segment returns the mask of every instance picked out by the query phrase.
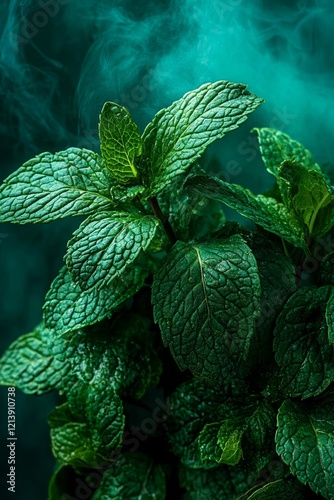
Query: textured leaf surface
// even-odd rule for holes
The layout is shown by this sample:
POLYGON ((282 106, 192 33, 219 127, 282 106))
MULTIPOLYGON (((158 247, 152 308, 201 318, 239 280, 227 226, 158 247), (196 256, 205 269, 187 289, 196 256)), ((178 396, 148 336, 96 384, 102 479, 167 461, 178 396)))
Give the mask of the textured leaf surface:
POLYGON ((73 282, 72 278, 65 265, 53 282, 49 291, 46 296, 44 307, 44 319, 47 326, 55 329, 57 335, 61 335, 71 330, 75 330, 86 326, 91 325, 111 316, 113 312, 119 305, 138 291, 143 285, 148 272, 138 267, 129 267, 121 276, 117 277, 106 287, 100 290, 96 288, 86 291, 82 291, 79 285, 73 282))
POLYGON ((246 120, 248 115, 256 109, 263 100, 246 90, 246 85, 224 81, 219 81, 214 83, 207 83, 195 90, 187 93, 180 99, 167 108, 160 110, 150 124, 146 127, 143 136, 145 158, 149 158, 149 164, 144 178, 146 185, 150 188, 151 196, 158 193, 170 181, 180 174, 187 171, 195 161, 205 150, 207 146, 217 139, 223 137, 226 133, 235 129, 246 120))
POLYGON ((185 488, 187 492, 183 500, 198 500, 219 499, 234 500, 238 497, 237 492, 247 488, 247 478, 245 473, 237 467, 220 466, 213 469, 206 470, 204 469, 193 469, 182 467, 179 474, 181 486, 185 488))
POLYGON ((326 306, 326 311, 325 316, 326 314, 326 320, 328 331, 328 339, 331 344, 334 345, 334 291, 332 290, 326 306))
POLYGON ((294 211, 300 219, 308 228, 310 235, 317 237, 321 236, 330 230, 334 221, 334 197, 331 186, 330 186, 322 173, 315 170, 306 170, 304 167, 292 162, 284 161, 279 170, 279 174, 280 186, 283 200, 287 208, 294 211))
POLYGON ((100 116, 99 133, 102 157, 104 158, 106 166, 110 171, 113 177, 120 183, 125 184, 135 179, 138 175, 135 163, 136 158, 141 154, 142 147, 140 133, 130 114, 124 107, 112 102, 105 102, 100 116))
POLYGON ((145 216, 123 212, 101 212, 91 216, 83 222, 68 243, 68 250, 65 258, 67 266, 74 280, 84 290, 88 290, 94 287, 102 288, 111 284, 115 278, 121 275, 128 266, 134 262, 140 252, 147 249, 155 235, 156 229, 159 224, 159 219, 153 216, 145 216))
POLYGON ((320 493, 327 499, 333 498, 334 490, 334 418, 333 410, 334 398, 332 393, 312 401, 312 404, 300 403, 286 400, 278 411, 278 429, 276 435, 277 452, 285 463, 289 466, 292 473, 304 484, 308 484, 316 493, 320 493))
POLYGON ((67 403, 55 408, 48 418, 49 424, 51 428, 51 435, 52 451, 54 455, 62 464, 69 465, 76 467, 82 467, 95 466, 103 460, 103 456, 94 449, 92 442, 90 430, 87 424, 83 422, 72 421, 73 417, 68 408, 68 404, 67 403))
POLYGON ((39 395, 60 388, 63 383, 63 379, 67 376, 70 369, 70 364, 66 362, 60 362, 54 358, 47 347, 48 336, 50 336, 50 331, 40 326, 33 332, 22 336, 13 342, 3 355, 0 361, 0 385, 14 386, 19 388, 25 393, 39 395))
POLYGON ((6 179, 0 188, 0 222, 31 223, 46 223, 56 219, 76 215, 88 215, 102 209, 106 210, 111 208, 110 189, 113 181, 105 167, 102 158, 94 152, 84 149, 72 148, 53 154, 45 152, 28 161, 6 179))
POLYGON ((164 500, 166 486, 165 475, 161 465, 155 465, 152 458, 145 454, 137 452, 135 453, 126 453, 121 455, 115 466, 108 469, 104 474, 99 489, 93 497, 93 500, 108 500, 112 499, 127 500, 164 500))
POLYGON ((327 302, 331 292, 331 286, 325 286, 320 288, 313 287, 300 289, 288 300, 279 317, 274 332, 275 338, 274 342, 275 358, 280 367, 281 385, 286 395, 294 397, 299 396, 305 398, 320 394, 330 383, 334 378, 334 351, 333 346, 329 344, 325 314, 327 302))
POLYGON ((277 176, 279 172, 279 167, 284 160, 292 161, 296 161, 306 169, 321 172, 320 168, 314 161, 310 152, 298 142, 292 139, 286 134, 278 130, 270 128, 256 128, 252 130, 257 134, 262 157, 268 171, 274 175, 277 176))
POLYGON ((221 384, 234 375, 241 360, 247 357, 251 337, 254 332, 254 320, 259 316, 260 282, 255 259, 249 248, 238 235, 217 243, 186 244, 181 242, 176 244, 154 277, 152 294, 155 321, 159 324, 164 344, 168 345, 181 370, 190 369, 194 375, 214 384, 221 384))
POLYGON ((96 385, 96 390, 100 393, 96 380, 104 379, 116 390, 138 398, 142 397, 148 387, 157 383, 159 374, 161 369, 159 360, 153 348, 153 340, 145 319, 141 316, 128 312, 114 321, 106 322, 72 334, 70 338, 56 337, 50 343, 50 349, 55 357, 59 362, 69 362, 71 367, 71 375, 91 388, 96 385))
POLYGON ((293 244, 294 246, 306 249, 305 236, 304 227, 295 215, 282 204, 277 202, 275 199, 260 195, 255 196, 252 192, 238 185, 228 183, 217 178, 206 176, 195 176, 187 181, 186 186, 196 190, 212 199, 220 201, 256 223, 268 231, 274 233, 293 244))
POLYGON ((165 424, 167 431, 169 445, 173 453, 181 459, 182 463, 191 468, 207 468, 216 467, 218 464, 212 461, 203 462, 200 455, 198 444, 198 435, 206 424, 216 420, 216 416, 220 406, 226 399, 226 395, 224 393, 208 388, 196 379, 194 379, 179 386, 169 399, 168 404, 171 413, 165 424))

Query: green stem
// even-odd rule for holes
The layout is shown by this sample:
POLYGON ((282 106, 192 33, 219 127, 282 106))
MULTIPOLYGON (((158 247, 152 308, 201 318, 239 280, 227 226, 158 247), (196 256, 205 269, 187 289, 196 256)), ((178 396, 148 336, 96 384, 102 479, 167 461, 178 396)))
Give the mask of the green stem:
POLYGON ((156 217, 159 218, 162 223, 166 233, 170 240, 173 245, 177 242, 177 239, 174 232, 172 227, 169 221, 165 215, 162 212, 158 202, 157 197, 148 198, 153 212, 156 217))

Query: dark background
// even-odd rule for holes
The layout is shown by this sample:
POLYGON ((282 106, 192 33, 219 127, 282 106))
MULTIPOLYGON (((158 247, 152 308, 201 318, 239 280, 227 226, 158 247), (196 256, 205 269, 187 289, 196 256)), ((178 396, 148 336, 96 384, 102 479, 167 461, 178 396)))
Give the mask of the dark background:
MULTIPOLYGON (((253 126, 271 126, 283 130, 302 142, 312 151, 317 161, 331 168, 334 139, 334 109, 333 102, 334 60, 333 39, 334 9, 332 0, 267 1, 263 0, 184 0, 108 1, 96 0, 2 0, 0 7, 0 181, 34 155, 47 150, 52 152, 74 146, 98 150, 97 125, 100 109, 106 100, 118 101, 130 110, 142 130, 158 110, 205 82, 223 79, 247 83, 250 90, 267 101, 240 129, 209 148, 204 161, 209 170, 261 193, 273 184, 261 163, 254 138, 248 133, 253 126)), ((40 320, 44 296, 62 263, 66 242, 79 220, 72 219, 39 226, 0 225, 1 353, 17 336, 30 332, 40 320)), ((55 394, 38 398, 17 392, 17 499, 46 499, 48 481, 53 465, 46 417, 58 400, 55 394)), ((6 438, 7 388, 0 388, 1 437, 6 438)), ((7 464, 3 463, 0 486, 2 499, 6 497, 7 464)), ((2 440, 1 455, 6 458, 6 443, 2 440)))

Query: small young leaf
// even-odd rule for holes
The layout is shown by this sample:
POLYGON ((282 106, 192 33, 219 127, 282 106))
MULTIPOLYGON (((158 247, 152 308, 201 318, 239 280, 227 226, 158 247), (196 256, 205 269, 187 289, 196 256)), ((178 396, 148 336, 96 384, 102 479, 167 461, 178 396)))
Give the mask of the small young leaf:
POLYGON ((144 216, 140 214, 121 212, 100 212, 87 218, 74 233, 73 237, 68 243, 68 250, 65 257, 66 263, 74 281, 80 285, 81 289, 86 290, 96 287, 100 289, 111 285, 114 279, 121 275, 129 265, 133 263, 140 253, 148 248, 155 235, 156 229, 160 223, 158 218, 151 216, 144 216))
POLYGON ((165 474, 162 466, 154 464, 152 458, 145 454, 140 452, 128 453, 122 454, 114 466, 107 469, 104 474, 99 488, 91 500, 108 500, 112 499, 127 500, 143 499, 148 500, 165 500, 166 491, 166 485, 165 474))
POLYGON ((299 289, 287 302, 278 318, 274 332, 275 338, 274 342, 275 358, 280 368, 281 385, 286 395, 294 397, 301 396, 303 399, 320 394, 334 379, 334 347, 329 344, 325 315, 326 306, 331 292, 331 286, 325 286, 320 288, 311 287, 299 289))
POLYGON ((247 90, 245 85, 224 81, 219 81, 214 83, 207 83, 195 90, 187 93, 180 99, 167 108, 160 110, 152 121, 146 128, 143 135, 144 149, 144 155, 149 161, 146 172, 143 172, 143 178, 150 191, 150 196, 154 196, 159 192, 176 176, 188 171, 197 158, 203 153, 209 144, 235 129, 261 104, 262 100, 247 90))
POLYGON ((73 282, 71 275, 65 266, 61 269, 59 274, 52 283, 49 291, 46 296, 43 308, 44 312, 44 320, 47 327, 55 329, 56 335, 62 335, 72 330, 76 330, 96 323, 111 316, 114 310, 127 299, 133 295, 141 289, 149 272, 139 267, 130 266, 119 276, 113 279, 110 285, 100 290, 96 288, 86 291, 82 291, 79 285, 73 282))
POLYGON ((312 401, 302 403, 286 400, 278 411, 278 429, 276 435, 276 444, 277 452, 285 463, 289 466, 292 473, 304 484, 308 484, 316 493, 320 493, 327 499, 331 499, 334 491, 334 420, 333 407, 334 399, 333 394, 330 393, 312 401))
POLYGON ((253 130, 258 136, 259 144, 262 157, 268 171, 269 172, 276 176, 279 174, 279 169, 282 162, 286 160, 291 161, 295 161, 306 169, 321 172, 320 168, 314 161, 310 152, 298 142, 292 139, 286 134, 278 130, 270 128, 254 128, 253 130))
POLYGON ((43 153, 28 161, 6 179, 0 188, 0 222, 11 222, 23 224, 28 223, 46 223, 61 218, 72 216, 92 214, 99 210, 109 210, 112 206, 112 201, 110 195, 110 188, 114 182, 105 167, 102 158, 97 154, 89 150, 73 148, 53 154, 49 153, 43 153))
POLYGON ((290 210, 294 211, 297 216, 308 228, 309 234, 314 237, 319 237, 328 232, 334 224, 334 197, 331 186, 328 183, 322 173, 315 170, 307 170, 303 167, 293 162, 284 161, 279 170, 278 178, 280 182, 280 188, 285 206, 290 210))
POLYGON ((307 250, 307 246, 305 240, 306 236, 304 227, 297 217, 282 204, 271 198, 261 195, 256 196, 248 190, 235 184, 231 184, 216 178, 205 176, 194 176, 187 181, 185 185, 215 200, 220 201, 256 223, 268 231, 276 234, 295 246, 307 250))
POLYGON ((194 375, 216 386, 224 383, 235 374, 241 360, 247 357, 250 341, 254 331, 254 321, 259 316, 260 294, 260 282, 255 258, 240 236, 236 235, 220 242, 192 244, 177 242, 155 275, 152 290, 155 321, 159 324, 164 344, 169 346, 173 355, 181 370, 190 369, 194 375))
POLYGON ((40 325, 31 333, 20 337, 12 343, 3 355, 0 361, 0 384, 4 385, 17 387, 27 394, 33 394, 40 395, 62 387, 63 382, 70 370, 70 365, 67 361, 61 362, 55 359, 47 347, 48 339, 52 333, 47 329, 40 325))
POLYGON ((139 130, 128 111, 124 107, 112 102, 106 102, 103 107, 100 117, 99 130, 102 157, 105 161, 106 166, 110 171, 113 177, 121 184, 126 184, 132 181, 138 177, 138 172, 135 163, 136 158, 141 155, 142 145, 139 130))
POLYGON ((216 422, 205 425, 198 438, 198 444, 202 460, 213 460, 219 463, 223 463, 229 465, 236 465, 242 457, 242 452, 241 441, 244 430, 243 426, 238 426, 236 422, 232 422, 230 419, 222 423, 216 422))

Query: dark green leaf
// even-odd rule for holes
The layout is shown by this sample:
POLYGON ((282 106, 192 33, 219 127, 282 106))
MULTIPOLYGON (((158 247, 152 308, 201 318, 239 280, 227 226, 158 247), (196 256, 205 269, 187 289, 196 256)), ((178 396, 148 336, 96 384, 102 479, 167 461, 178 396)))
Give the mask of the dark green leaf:
POLYGON ((214 200, 220 201, 256 223, 268 231, 276 234, 296 246, 307 250, 304 228, 299 219, 282 204, 277 202, 275 199, 260 195, 255 196, 252 192, 238 185, 228 183, 217 178, 206 176, 195 176, 186 181, 186 186, 193 189, 214 200))
POLYGON ((190 369, 194 375, 215 385, 222 384, 234 375, 241 360, 247 357, 250 341, 254 331, 254 321, 259 316, 260 294, 260 282, 255 258, 240 236, 236 235, 221 242, 193 244, 177 243, 154 277, 152 292, 155 320, 160 327, 164 344, 168 345, 181 370, 190 369))
POLYGON ((249 496, 247 496, 247 500, 276 500, 280 499, 289 500, 300 500, 305 498, 301 491, 301 487, 296 482, 287 480, 280 479, 269 483, 257 490, 249 496))
POLYGON ((91 434, 89 427, 85 422, 68 421, 64 420, 68 417, 68 411, 67 402, 60 407, 56 407, 49 417, 49 421, 51 428, 51 432, 52 452, 61 464, 70 465, 74 467, 95 467, 104 460, 103 456, 95 450, 92 443, 91 434))
POLYGON ((0 361, 0 385, 14 386, 19 388, 25 393, 39 395, 62 387, 63 381, 70 370, 70 366, 67 361, 61 362, 55 359, 47 346, 50 330, 46 329, 42 326, 38 326, 35 331, 26 335, 20 337, 12 343, 10 347, 4 353, 0 361))
POLYGON ((105 472, 99 489, 94 496, 92 500, 108 500, 112 499, 127 500, 165 500, 165 495, 166 483, 164 471, 162 465, 155 465, 152 458, 143 453, 138 452, 134 453, 126 453, 120 457, 114 467, 110 468, 105 472))
POLYGON ((149 272, 139 267, 130 266, 126 269, 122 275, 117 277, 106 287, 100 290, 96 288, 86 291, 82 291, 79 285, 73 282, 72 278, 66 267, 63 267, 58 275, 53 282, 49 291, 46 296, 44 307, 44 319, 47 326, 55 329, 57 335, 61 335, 69 331, 74 330, 97 323, 105 318, 109 318, 117 307, 127 299, 136 293, 143 285, 149 272))
POLYGON ((222 137, 228 132, 235 129, 246 120, 248 115, 256 109, 263 100, 246 90, 246 85, 223 81, 212 83, 207 83, 195 90, 187 93, 180 99, 167 108, 160 110, 152 121, 146 128, 143 135, 144 149, 144 154, 148 161, 147 169, 143 176, 145 183, 149 188, 151 196, 155 195, 164 188, 166 184, 179 175, 189 170, 192 165, 212 142, 222 137))
POLYGON ((325 316, 326 314, 326 320, 328 331, 328 339, 331 344, 334 345, 334 292, 333 289, 329 297, 326 307, 326 311, 325 316))
POLYGON ((104 158, 106 166, 110 171, 113 177, 121 184, 126 184, 132 181, 138 177, 138 172, 135 163, 136 158, 141 154, 142 146, 139 130, 128 111, 124 107, 112 102, 105 102, 100 116, 99 133, 102 157, 104 158))
POLYGON ((6 179, 0 189, 0 222, 11 222, 23 224, 28 223, 46 223, 56 219, 76 215, 87 215, 92 214, 99 210, 108 210, 113 205, 110 196, 110 191, 113 181, 105 167, 102 158, 94 152, 85 149, 71 148, 54 154, 48 153, 43 153, 28 161, 6 179))
POLYGON ((268 171, 274 175, 277 176, 279 172, 279 167, 284 160, 292 161, 296 161, 306 169, 321 172, 320 168, 314 161, 310 152, 298 142, 292 139, 286 134, 278 130, 270 128, 254 128, 253 130, 258 136, 261 154, 264 162, 268 171))
POLYGON ((330 253, 326 255, 323 259, 322 256, 318 254, 318 259, 321 260, 320 275, 320 280, 321 284, 326 285, 333 285, 334 287, 334 252, 330 252, 330 253))
POLYGON ((101 289, 112 284, 115 278, 121 275, 128 266, 133 263, 140 253, 147 249, 155 235, 156 229, 160 223, 158 218, 151 216, 144 216, 140 214, 121 212, 101 212, 91 216, 83 222, 68 243, 68 250, 65 258, 67 266, 74 280, 84 291, 96 287, 101 289))
POLYGON ((283 403, 278 413, 278 429, 276 435, 277 452, 289 467, 292 473, 304 484, 308 484, 316 493, 320 493, 327 499, 333 498, 334 490, 334 418, 333 407, 334 399, 332 393, 324 397, 313 400, 312 404, 300 403, 287 400, 283 403))
POLYGON ((294 397, 299 396, 306 398, 320 394, 334 379, 334 348, 329 343, 325 315, 326 305, 331 292, 331 286, 325 286, 320 288, 313 287, 300 289, 288 300, 279 317, 274 332, 275 338, 274 342, 275 358, 280 367, 281 385, 286 395, 294 397))
POLYGON ((329 231, 333 225, 334 221, 334 197, 331 187, 321 172, 314 170, 308 170, 294 162, 285 161, 280 168, 278 178, 280 181, 280 187, 284 203, 287 208, 295 213, 299 218, 308 228, 309 234, 314 237, 320 237, 329 231))

